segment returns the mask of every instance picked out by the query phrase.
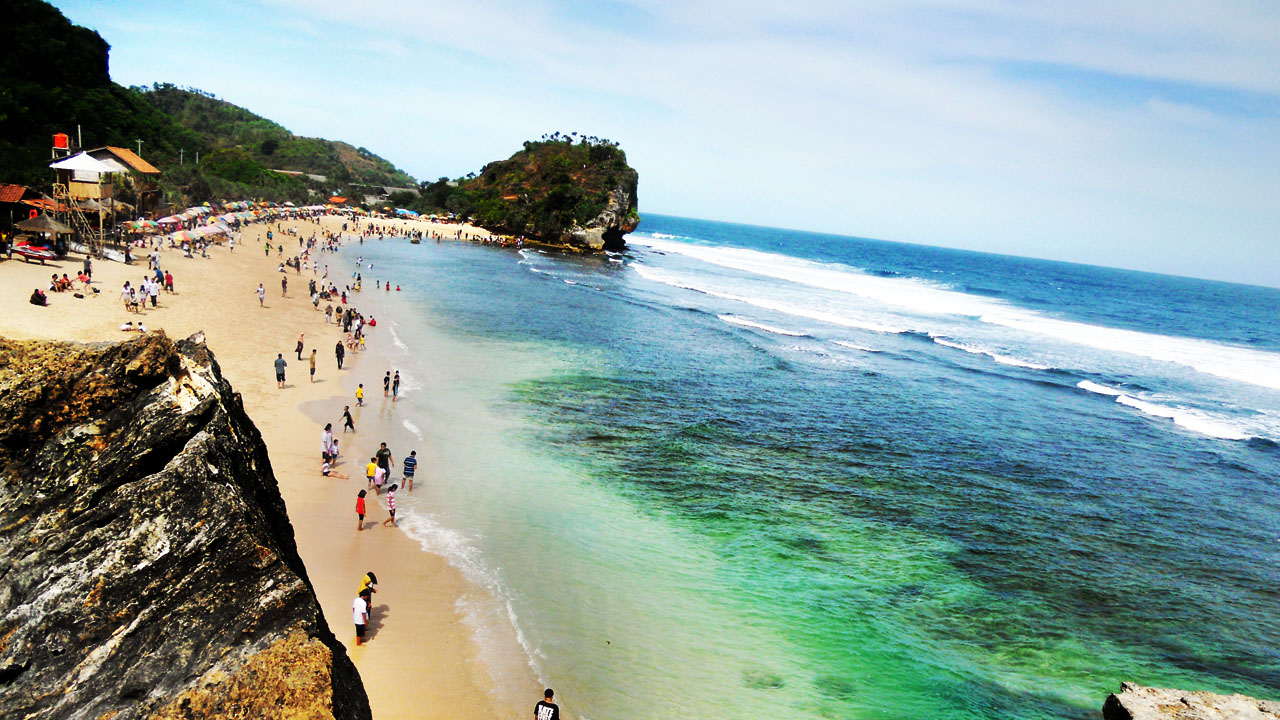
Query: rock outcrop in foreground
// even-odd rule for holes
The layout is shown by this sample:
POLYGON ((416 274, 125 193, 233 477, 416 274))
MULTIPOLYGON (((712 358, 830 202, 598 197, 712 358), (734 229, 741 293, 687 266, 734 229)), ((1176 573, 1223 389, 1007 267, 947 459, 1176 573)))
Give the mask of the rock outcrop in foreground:
POLYGON ((1104 704, 1103 713, 1105 720, 1280 720, 1280 703, 1257 699, 1241 695, 1222 695, 1205 692, 1188 692, 1179 690, 1145 687, 1130 683, 1122 683, 1121 693, 1109 695, 1104 704))
POLYGON ((0 340, 0 653, 0 718, 370 718, 367 698, 355 667, 326 625, 300 558, 262 439, 199 336, 176 343, 158 333, 120 344, 74 345, 0 340))

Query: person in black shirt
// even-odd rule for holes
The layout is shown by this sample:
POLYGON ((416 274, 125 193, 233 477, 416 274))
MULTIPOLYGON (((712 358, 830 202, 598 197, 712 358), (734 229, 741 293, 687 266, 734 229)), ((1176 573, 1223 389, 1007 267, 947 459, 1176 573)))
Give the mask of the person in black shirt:
POLYGON ((544 700, 538 702, 535 706, 535 720, 559 720, 559 707, 552 700, 554 693, 553 689, 547 688, 544 693, 544 700))

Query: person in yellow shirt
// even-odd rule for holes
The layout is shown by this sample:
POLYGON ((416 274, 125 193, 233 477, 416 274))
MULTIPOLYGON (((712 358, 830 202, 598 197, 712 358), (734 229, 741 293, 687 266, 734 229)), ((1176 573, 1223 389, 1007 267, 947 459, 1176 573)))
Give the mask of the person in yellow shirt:
POLYGON ((371 457, 369 462, 366 467, 366 472, 368 488, 372 488, 373 484, 374 476, 378 468, 376 458, 371 457))
POLYGON ((363 399, 364 395, 363 384, 359 384, 356 393, 357 406, 363 406, 363 399))

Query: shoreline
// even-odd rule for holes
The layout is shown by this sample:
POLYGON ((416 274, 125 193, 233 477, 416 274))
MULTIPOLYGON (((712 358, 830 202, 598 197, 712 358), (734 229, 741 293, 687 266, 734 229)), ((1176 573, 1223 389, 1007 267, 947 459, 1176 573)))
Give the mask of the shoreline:
MULTIPOLYGON (((317 450, 320 428, 304 409, 325 408, 335 419, 348 402, 341 375, 369 374, 378 349, 348 355, 341 374, 336 370, 332 347, 342 333, 311 305, 304 288, 309 275, 289 271, 290 293, 281 297, 276 254, 259 255, 268 229, 297 227, 303 239, 317 227, 314 220, 290 220, 246 226, 235 253, 222 246, 209 247, 209 258, 185 258, 179 250, 162 250, 161 266, 175 275, 175 294, 162 294, 159 306, 139 316, 126 312, 117 295, 125 280, 136 283, 147 270, 145 259, 130 265, 94 260, 94 285, 101 291, 76 300, 71 293, 48 293, 50 307, 36 307, 25 302, 33 287, 45 288, 52 272, 76 274, 83 258, 74 255, 46 266, 13 260, 0 263, 1 296, 15 310, 0 322, 0 335, 10 338, 79 342, 120 341, 134 336, 117 328, 130 319, 178 340, 201 331, 227 379, 243 397, 245 408, 263 436, 307 573, 331 629, 347 649, 360 672, 376 718, 487 717, 513 712, 494 692, 472 635, 457 607, 462 595, 485 590, 473 586, 444 557, 428 552, 403 532, 369 525, 387 517, 381 499, 370 494, 364 533, 350 527, 356 490, 364 487, 362 466, 355 461, 367 450, 366 442, 345 441, 337 471, 351 476, 350 480, 321 477, 317 450), (356 648, 349 618, 350 604, 363 571, 373 569, 380 579, 368 643, 356 648), (270 365, 277 352, 288 361, 286 390, 276 388, 270 365), (317 349, 317 383, 309 383, 307 353, 317 349), (292 352, 299 332, 307 335, 302 362, 292 352), (259 308, 255 291, 259 281, 267 288, 265 307, 259 308)), ((388 218, 374 223, 383 227, 411 227, 428 233, 445 229, 477 233, 471 227, 388 218)), ((331 282, 341 283, 340 253, 312 252, 321 266, 329 264, 331 282)), ((278 233, 273 242, 295 255, 294 237, 278 233)), ((319 217, 320 227, 339 231, 344 217, 319 217)), ((376 421, 357 419, 357 436, 377 429, 376 421)), ((368 338, 373 346, 384 341, 381 319, 368 338)), ((358 246, 358 237, 346 232, 343 243, 358 246)), ((536 678, 530 678, 530 704, 537 691, 536 678)), ((423 461, 418 476, 430 476, 431 468, 423 461)), ((358 292, 350 303, 360 309, 358 292)), ((403 236, 383 240, 408 242, 403 236)))

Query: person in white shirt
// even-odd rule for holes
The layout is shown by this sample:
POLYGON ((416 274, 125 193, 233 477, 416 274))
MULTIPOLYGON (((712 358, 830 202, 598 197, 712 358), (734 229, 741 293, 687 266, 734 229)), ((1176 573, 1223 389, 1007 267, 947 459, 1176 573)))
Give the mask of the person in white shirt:
POLYGON ((353 620, 355 627, 357 646, 362 645, 366 630, 368 615, 368 604, 362 597, 358 596, 354 600, 352 605, 353 613, 353 620))

